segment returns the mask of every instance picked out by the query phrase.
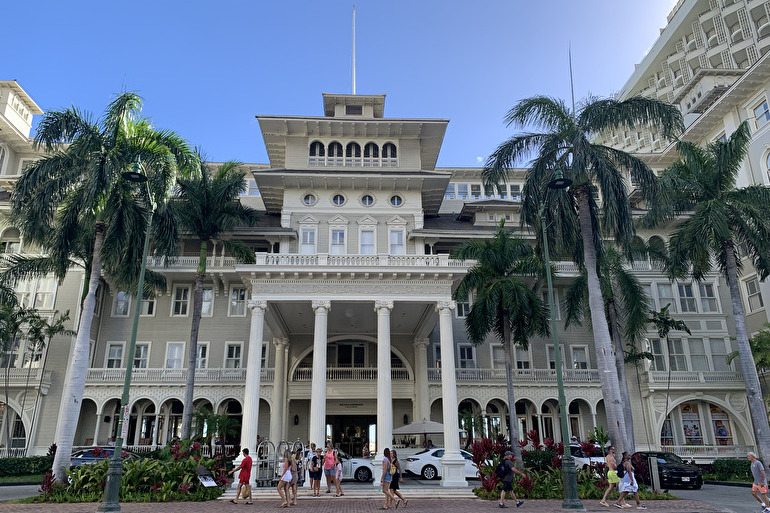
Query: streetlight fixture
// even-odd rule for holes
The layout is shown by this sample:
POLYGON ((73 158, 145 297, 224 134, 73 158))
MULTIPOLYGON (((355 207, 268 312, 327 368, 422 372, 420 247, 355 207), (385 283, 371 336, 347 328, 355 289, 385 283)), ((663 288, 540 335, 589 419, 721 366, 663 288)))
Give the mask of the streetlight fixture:
MULTIPOLYGON (((136 297, 132 331, 129 347, 121 403, 119 427, 112 456, 109 463, 103 500, 96 511, 103 512, 120 512, 119 495, 123 460, 122 451, 127 431, 130 413, 129 406, 129 394, 132 376, 140 310, 143 294, 146 265, 149 247, 151 227, 156 204, 151 195, 148 187, 146 191, 150 208, 147 215, 146 231, 136 297)), ((142 171, 140 159, 137 155, 131 171, 121 173, 123 179, 130 182, 144 184, 148 181, 146 174, 142 171)))
MULTIPOLYGON (((557 325, 554 313, 555 307, 550 261, 547 228, 545 220, 545 201, 541 205, 539 214, 542 232, 546 272, 552 337, 554 346, 559 408, 562 442, 564 446, 564 452, 562 460, 562 472, 564 491, 564 496, 562 504, 562 509, 585 510, 578 494, 577 480, 575 463, 570 451, 568 439, 568 426, 565 395, 564 390, 562 362, 560 343, 557 331, 557 325)), ((554 172, 554 178, 548 183, 547 188, 554 190, 564 189, 572 185, 572 180, 564 176, 561 169, 557 167, 554 172)))

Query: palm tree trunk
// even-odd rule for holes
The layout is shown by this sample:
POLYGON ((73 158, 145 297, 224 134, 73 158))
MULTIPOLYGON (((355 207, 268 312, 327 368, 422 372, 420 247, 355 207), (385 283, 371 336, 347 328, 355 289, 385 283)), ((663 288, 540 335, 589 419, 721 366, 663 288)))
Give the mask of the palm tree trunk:
POLYGON ((623 407, 623 412, 626 430, 626 451, 631 453, 635 452, 635 441, 633 423, 633 417, 627 380, 622 337, 620 330, 617 309, 617 305, 614 298, 607 299, 608 322, 612 332, 612 336, 615 349, 615 362, 618 374, 620 395, 623 407))
POLYGON ((207 249, 207 241, 201 241, 201 245, 198 268, 196 272, 193 293, 193 311, 189 346, 187 374, 181 432, 182 439, 189 439, 190 437, 193 409, 195 374, 197 361, 198 347, 198 337, 202 311, 203 279, 204 281, 206 271, 207 249))
POLYGON ((585 185, 574 188, 583 245, 584 264, 586 269, 589 303, 597 363, 605 407, 609 433, 613 443, 617 450, 622 453, 626 450, 626 430, 619 388, 619 382, 614 360, 614 353, 604 308, 604 303, 597 271, 597 260, 596 249, 594 245, 594 234, 589 207, 589 187, 585 185))
MULTIPOLYGON (((35 402, 34 402, 29 432, 27 438, 25 449, 25 455, 28 451, 31 442, 31 438, 34 431, 34 427, 38 409, 39 400, 41 393, 44 375, 47 359, 48 350, 46 349, 43 355, 42 360, 40 374, 40 378, 38 384, 38 388, 36 392, 35 402)), ((98 443, 95 439, 94 444, 98 443)))
POLYGON ((745 325, 745 316, 739 286, 736 260, 733 242, 729 240, 723 244, 723 251, 726 264, 726 276, 731 297, 736 329, 736 339, 740 361, 754 432, 756 447, 759 459, 765 461, 770 455, 770 428, 768 424, 767 410, 762 397, 761 388, 745 325))
MULTIPOLYGON (((88 292, 83 303, 83 308, 75 344, 72 355, 68 378, 64 385, 61 402, 57 447, 52 470, 55 479, 60 482, 65 482, 67 478, 66 472, 70 466, 72 447, 79 418, 88 366, 90 335, 96 301, 96 293, 102 268, 100 251, 104 240, 105 232, 104 222, 97 222, 95 229, 95 236, 93 250, 91 272, 88 282, 88 292)), ((133 359, 133 354, 127 356, 133 359)))
POLYGON ((509 410, 510 436, 510 441, 516 463, 522 463, 522 459, 521 448, 518 444, 519 438, 518 427, 516 415, 516 408, 514 384, 513 380, 514 372, 512 361, 513 349, 513 343, 511 336, 510 320, 508 314, 504 312, 503 317, 504 341, 503 342, 506 368, 507 398, 509 410))

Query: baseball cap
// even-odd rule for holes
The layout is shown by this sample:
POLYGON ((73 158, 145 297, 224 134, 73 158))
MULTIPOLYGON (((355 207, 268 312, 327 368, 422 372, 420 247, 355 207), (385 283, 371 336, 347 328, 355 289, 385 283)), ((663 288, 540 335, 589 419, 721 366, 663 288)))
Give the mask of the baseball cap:
POLYGON ((514 453, 510 451, 506 451, 504 455, 507 456, 513 455, 514 453))

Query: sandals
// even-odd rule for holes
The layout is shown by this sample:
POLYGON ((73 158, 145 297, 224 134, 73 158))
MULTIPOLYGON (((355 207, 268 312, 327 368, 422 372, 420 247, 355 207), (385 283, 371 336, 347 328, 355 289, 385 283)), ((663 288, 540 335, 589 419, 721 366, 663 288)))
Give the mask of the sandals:
POLYGON ((238 503, 235 499, 231 499, 229 502, 233 504, 238 504, 238 503))

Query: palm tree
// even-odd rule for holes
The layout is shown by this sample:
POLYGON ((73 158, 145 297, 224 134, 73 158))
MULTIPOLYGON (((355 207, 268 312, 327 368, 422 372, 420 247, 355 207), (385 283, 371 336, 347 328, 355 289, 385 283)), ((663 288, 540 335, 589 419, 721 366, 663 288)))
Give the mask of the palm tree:
POLYGON ((595 141, 596 137, 617 130, 631 129, 641 125, 655 127, 663 137, 670 137, 683 127, 681 114, 676 108, 655 99, 633 97, 623 101, 591 98, 575 110, 570 111, 562 101, 544 96, 536 96, 521 101, 507 113, 507 125, 522 129, 534 124, 536 132, 523 132, 503 142, 488 159, 482 177, 486 186, 495 186, 507 180, 509 170, 518 162, 527 160, 532 156, 524 188, 522 223, 528 223, 540 232, 540 211, 542 203, 548 205, 543 221, 550 229, 549 238, 553 236, 557 253, 569 254, 586 269, 589 303, 597 362, 611 438, 619 451, 625 450, 626 430, 612 343, 605 312, 596 260, 602 255, 602 236, 612 236, 623 249, 630 243, 635 233, 624 172, 628 172, 646 198, 654 197, 657 190, 655 174, 641 159, 595 141), (572 188, 555 190, 547 188, 556 175, 555 169, 560 169, 573 183, 572 188), (602 199, 601 207, 593 192, 595 187, 602 199))
POLYGON ((514 237, 511 230, 504 229, 504 220, 499 226, 492 240, 470 240, 453 252, 453 258, 477 261, 476 265, 470 268, 454 293, 454 300, 465 302, 473 294, 473 301, 465 322, 467 333, 472 343, 476 345, 482 343, 491 331, 502 342, 505 358, 511 444, 517 461, 521 462, 521 449, 516 442, 519 438, 516 416, 512 358, 514 343, 526 348, 532 334, 548 334, 548 313, 541 298, 524 282, 524 277, 540 275, 543 271, 543 265, 536 256, 533 248, 524 240, 514 237))
POLYGON ((216 240, 223 244, 228 253, 244 263, 255 263, 255 254, 245 243, 221 237, 224 233, 230 232, 237 226, 249 226, 256 222, 258 214, 256 210, 243 205, 237 199, 246 187, 246 172, 237 161, 229 161, 221 165, 212 176, 210 170, 205 164, 201 166, 200 172, 188 178, 178 180, 178 195, 170 204, 181 229, 200 240, 200 254, 194 282, 193 295, 193 309, 188 358, 188 367, 181 433, 182 438, 189 438, 193 412, 193 398, 197 350, 198 335, 202 312, 203 296, 203 283, 206 277, 207 255, 209 244, 216 240))
POLYGON ((770 428, 747 332, 738 276, 742 267, 737 251, 739 245, 745 246, 760 279, 764 280, 770 273, 770 215, 767 208, 770 203, 770 188, 759 185, 736 189, 737 175, 746 156, 751 138, 750 126, 744 121, 727 140, 714 142, 703 148, 691 142, 680 141, 677 146, 681 159, 665 171, 661 178, 664 195, 645 221, 651 224, 685 213, 688 217, 679 223, 669 241, 670 264, 669 273, 672 278, 690 275, 696 280, 701 280, 712 270, 714 261, 727 282, 730 293, 735 321, 737 347, 751 415, 757 449, 760 459, 770 457, 770 428))
MULTIPOLYGON (((649 299, 637 277, 629 271, 627 260, 618 248, 607 245, 602 253, 597 270, 600 281, 603 300, 615 353, 615 364, 618 374, 620 391, 627 434, 626 440, 626 450, 633 453, 635 446, 632 407, 626 377, 624 341, 635 341, 646 332, 649 299)), ((583 320, 590 317, 588 306, 588 286, 586 273, 583 269, 578 278, 572 281, 565 294, 565 306, 566 312, 565 327, 569 328, 571 324, 582 325, 583 320)))
POLYGON ((47 154, 29 167, 17 182, 11 197, 12 219, 25 238, 41 247, 48 256, 49 267, 41 270, 63 279, 73 256, 80 252, 86 252, 86 277, 78 331, 62 396, 65 407, 58 422, 57 450, 52 471, 56 479, 61 481, 66 475, 88 369, 89 342, 97 289, 102 272, 110 276, 112 283, 124 290, 136 291, 147 218, 146 211, 151 199, 161 206, 156 214, 160 221, 154 225, 154 246, 162 253, 175 251, 176 234, 168 233, 173 224, 167 221, 170 216, 163 201, 175 178, 177 164, 192 167, 192 153, 185 142, 173 132, 154 130, 147 120, 137 118, 143 101, 136 93, 126 92, 116 97, 98 121, 74 107, 47 112, 38 126, 34 141, 36 147, 45 149, 47 154), (121 179, 121 173, 128 170, 137 157, 143 162, 149 180, 139 193, 130 182, 121 179))
MULTIPOLYGON (((767 380, 767 374, 770 369, 770 323, 765 323, 764 328, 755 335, 749 339, 749 343, 755 363, 758 374, 760 374, 764 385, 764 392, 763 397, 767 398, 769 388, 767 380)), ((740 356, 739 351, 731 351, 726 357, 726 363, 730 364, 740 356)))

